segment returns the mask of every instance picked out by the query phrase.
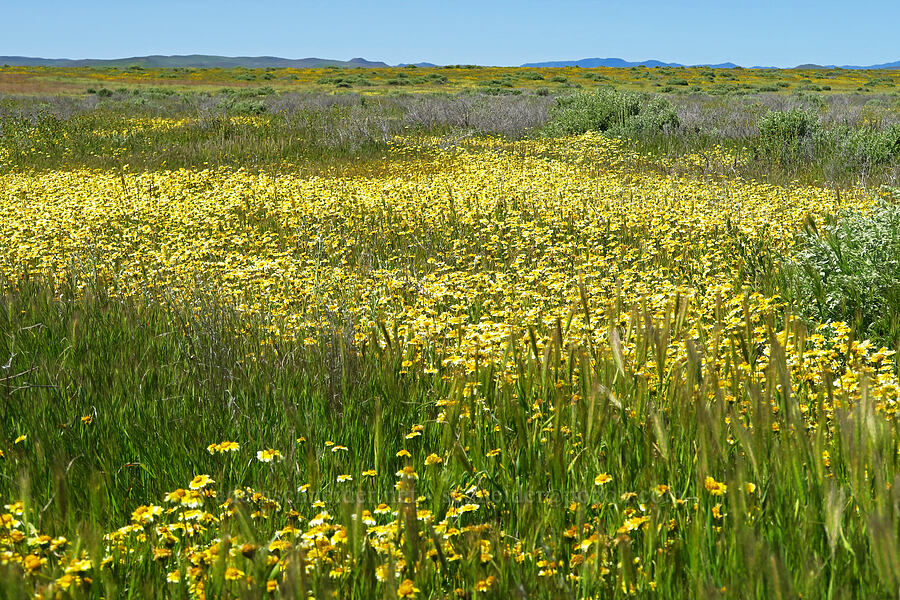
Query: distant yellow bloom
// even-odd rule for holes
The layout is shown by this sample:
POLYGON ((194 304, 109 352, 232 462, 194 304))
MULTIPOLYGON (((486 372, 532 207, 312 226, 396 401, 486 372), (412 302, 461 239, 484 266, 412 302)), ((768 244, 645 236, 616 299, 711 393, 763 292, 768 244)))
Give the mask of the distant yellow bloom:
POLYGON ((414 582, 412 580, 406 579, 397 587, 397 594, 399 598, 410 598, 414 597, 417 592, 420 590, 414 586, 414 582))
POLYGON ((81 422, 84 424, 88 424, 92 423, 93 419, 92 415, 81 416, 81 422))
POLYGON ((727 485, 723 483, 716 481, 712 476, 707 476, 704 485, 706 490, 713 495, 720 496, 726 493, 727 489, 727 485))
POLYGON ((27 574, 32 574, 46 564, 47 559, 34 554, 27 554, 22 560, 22 565, 27 574))
POLYGON ((14 440, 14 444, 18 444, 23 442, 27 439, 27 435, 23 434, 24 435, 20 435, 14 440))
POLYGON ((152 559, 155 561, 159 561, 167 559, 172 556, 172 550, 164 547, 158 548, 153 548, 152 555, 152 559))
POLYGON ((612 481, 612 477, 606 473, 602 473, 597 475, 594 480, 594 484, 600 486, 604 485, 612 481))
POLYGON ((351 481, 353 479, 351 475, 347 474, 342 474, 337 476, 337 482, 340 483, 351 481))
POLYGON ((277 450, 273 449, 265 449, 257 452, 257 460, 264 462, 271 462, 276 459, 280 459, 282 457, 281 453, 277 450))
POLYGON ((188 487, 192 490, 200 490, 215 482, 207 475, 203 474, 197 476, 193 478, 188 487))
POLYGON ((397 458, 398 457, 411 457, 411 455, 408 450, 404 449, 401 450, 396 453, 397 458))
POLYGON ((637 529, 643 526, 650 521, 650 517, 646 516, 635 516, 627 519, 621 527, 616 531, 619 533, 626 533, 637 529))
POLYGON ((754 483, 750 482, 746 482, 744 485, 744 490, 746 494, 751 494, 755 493, 756 489, 756 485, 754 483))
POLYGON ((241 579, 245 576, 244 572, 234 567, 230 567, 225 570, 224 576, 226 580, 233 581, 241 579))
POLYGON ((374 469, 370 469, 362 472, 362 475, 366 477, 374 477, 377 475, 377 471, 374 469))
POLYGON ((92 570, 92 564, 90 560, 84 559, 76 559, 69 563, 69 565, 65 568, 65 572, 71 574, 83 574, 88 572, 92 570))
POLYGON ((426 466, 436 465, 443 463, 443 459, 436 454, 432 453, 433 454, 429 454, 425 461, 426 466))
POLYGON ((496 580, 494 576, 490 576, 483 580, 478 581, 475 585, 475 592, 487 592, 494 584, 496 580))
POLYGON ((224 441, 219 443, 208 445, 207 450, 212 454, 218 453, 233 452, 239 450, 240 445, 236 442, 230 441, 224 441))
POLYGON ((132 514, 132 521, 141 525, 152 522, 154 518, 162 514, 162 507, 151 505, 142 505, 135 509, 132 514))

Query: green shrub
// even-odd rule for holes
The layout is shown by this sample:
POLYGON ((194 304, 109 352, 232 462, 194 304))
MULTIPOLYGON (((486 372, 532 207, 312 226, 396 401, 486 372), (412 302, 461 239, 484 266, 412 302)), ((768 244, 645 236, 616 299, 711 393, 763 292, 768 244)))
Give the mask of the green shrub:
POLYGON ((578 93, 558 98, 555 105, 551 108, 547 130, 552 135, 580 134, 589 131, 609 132, 616 135, 627 135, 658 132, 678 126, 678 117, 672 104, 665 99, 652 95, 606 89, 596 91, 578 93))
POLYGON ((804 317, 817 322, 842 321, 851 324, 859 336, 873 339, 877 343, 895 347, 900 340, 900 205, 882 200, 868 213, 844 213, 818 231, 812 224, 800 236, 800 251, 785 266, 786 294, 804 317))
POLYGON ((257 100, 239 100, 229 99, 220 103, 221 107, 225 108, 231 112, 239 114, 254 115, 258 115, 266 112, 267 108, 263 101, 257 100))
POLYGON ((556 83, 566 83, 569 79, 564 76, 560 75, 556 75, 556 76, 551 77, 550 81, 556 83))
POLYGON ((856 130, 849 134, 847 142, 852 159, 856 164, 869 165, 885 164, 900 158, 900 124, 894 124, 887 128, 880 130, 866 129, 856 130))
POLYGON ((674 86, 688 86, 688 81, 683 78, 669 78, 666 82, 667 85, 674 86))
POLYGON ((532 71, 526 70, 517 72, 517 76, 521 79, 527 80, 542 81, 545 79, 543 75, 536 71, 532 71))
POLYGON ((811 111, 796 108, 786 111, 772 111, 761 117, 758 123, 759 136, 756 145, 757 151, 769 158, 785 162, 790 162, 799 158, 811 156, 816 138, 821 132, 821 127, 816 114, 811 111))

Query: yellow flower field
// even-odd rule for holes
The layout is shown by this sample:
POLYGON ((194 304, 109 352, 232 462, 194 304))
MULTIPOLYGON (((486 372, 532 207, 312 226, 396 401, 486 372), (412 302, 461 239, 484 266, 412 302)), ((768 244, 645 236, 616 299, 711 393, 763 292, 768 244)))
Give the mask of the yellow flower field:
MULTIPOLYGON (((366 424, 352 439, 293 429, 270 439, 196 439, 192 471, 177 474, 180 487, 155 497, 117 498, 131 516, 90 543, 36 519, 13 497, 0 518, 0 560, 36 595, 121 593, 137 571, 175 597, 286 596, 486 597, 520 587, 542 598, 671 593, 683 583, 694 593, 742 594, 728 586, 750 558, 730 564, 716 553, 724 548, 779 548, 783 517, 815 522, 822 561, 845 552, 838 518, 847 508, 847 536, 876 543, 875 527, 900 447, 893 428, 900 392, 893 350, 856 338, 845 323, 805 323, 753 282, 751 259, 763 250, 789 257, 798 231, 844 209, 866 210, 876 201, 870 190, 768 185, 728 174, 736 158, 723 150, 666 161, 637 153, 619 140, 589 134, 560 140, 396 139, 378 172, 307 176, 287 168, 278 173, 235 170, 5 172, 0 177, 0 274, 6 294, 15 294, 35 280, 50 281, 56 292, 104 290, 113 300, 203 314, 212 298, 237 315, 243 335, 260 343, 237 360, 247 368, 283 354, 287 343, 314 354, 338 346, 349 356, 379 356, 397 367, 389 381, 435 381, 420 397, 378 399, 409 402, 389 440, 366 424), (292 498, 271 494, 289 480, 299 484, 292 498), (790 486, 816 501, 795 507, 790 486), (508 502, 522 488, 540 500, 508 502), (713 575, 692 581, 685 563, 713 575)), ((70 415, 86 440, 105 419, 102 411, 70 415)), ((782 560, 799 569, 804 552, 786 543, 782 560)), ((25 457, 31 440, 2 450, 25 457)), ((769 584, 786 567, 773 559, 769 584)), ((815 577, 795 590, 819 590, 815 577)))

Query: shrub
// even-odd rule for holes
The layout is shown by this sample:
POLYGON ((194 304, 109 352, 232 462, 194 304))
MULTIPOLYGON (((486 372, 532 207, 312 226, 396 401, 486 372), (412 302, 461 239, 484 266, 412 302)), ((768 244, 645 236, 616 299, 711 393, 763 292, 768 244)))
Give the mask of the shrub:
POLYGON ((900 205, 882 200, 869 213, 844 213, 818 231, 812 224, 800 236, 800 251, 784 268, 787 295, 804 317, 817 322, 842 321, 851 324, 859 336, 871 338, 877 343, 895 347, 900 340, 900 205))
POLYGON ((529 71, 519 71, 517 74, 519 78, 526 80, 542 81, 545 79, 543 75, 536 71, 529 71))
POLYGON ((237 100, 229 99, 220 103, 220 106, 234 113, 250 115, 257 115, 267 112, 267 107, 262 100, 237 100))
POLYGON ((642 133, 656 133, 668 128, 678 127, 678 119, 673 105, 665 99, 647 94, 604 89, 599 91, 577 93, 557 99, 555 106, 551 108, 547 130, 552 135, 580 134, 589 131, 609 132, 618 135, 626 135, 642 133))
POLYGON ((900 124, 893 124, 884 130, 864 129, 853 131, 847 139, 847 145, 850 151, 851 160, 857 164, 869 166, 888 163, 896 159, 900 159, 900 124))
POLYGON ((786 111, 772 111, 760 118, 758 122, 759 136, 756 147, 759 152, 770 158, 784 162, 792 161, 799 158, 811 156, 815 137, 822 131, 817 117, 812 111, 796 108, 786 111))

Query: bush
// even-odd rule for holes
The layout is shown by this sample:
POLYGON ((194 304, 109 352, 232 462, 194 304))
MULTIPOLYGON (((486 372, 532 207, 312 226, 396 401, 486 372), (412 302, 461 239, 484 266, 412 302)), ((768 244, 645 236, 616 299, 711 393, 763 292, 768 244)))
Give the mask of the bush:
POLYGON ((821 127, 817 117, 812 111, 797 108, 786 111, 772 111, 760 118, 758 122, 759 135, 756 147, 759 152, 770 158, 784 162, 789 162, 812 155, 815 138, 821 133, 821 127))
POLYGON ((852 132, 847 139, 847 145, 850 151, 851 159, 855 164, 868 166, 888 163, 896 159, 900 159, 900 124, 894 124, 884 130, 863 129, 852 132))
POLYGON ((580 134, 589 131, 609 132, 616 135, 627 135, 645 133, 655 133, 678 126, 678 118, 672 104, 665 99, 647 94, 604 89, 599 91, 577 93, 557 99, 556 104, 551 108, 547 130, 552 135, 580 134))
POLYGON ((519 71, 517 74, 519 78, 526 80, 542 81, 545 79, 543 75, 536 71, 519 71))
POLYGON ((237 100, 229 99, 220 103, 219 106, 237 114, 257 115, 267 112, 267 107, 263 101, 257 100, 237 100))
POLYGON ((800 236, 800 251, 785 267, 787 295, 804 317, 817 322, 842 321, 851 324, 859 337, 871 338, 877 343, 895 347, 900 340, 900 205, 882 200, 869 213, 844 213, 820 230, 811 225, 800 236))

